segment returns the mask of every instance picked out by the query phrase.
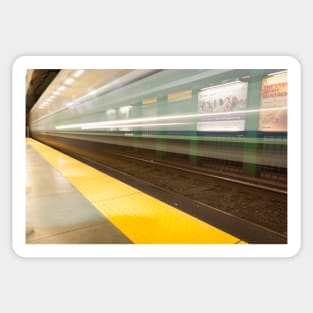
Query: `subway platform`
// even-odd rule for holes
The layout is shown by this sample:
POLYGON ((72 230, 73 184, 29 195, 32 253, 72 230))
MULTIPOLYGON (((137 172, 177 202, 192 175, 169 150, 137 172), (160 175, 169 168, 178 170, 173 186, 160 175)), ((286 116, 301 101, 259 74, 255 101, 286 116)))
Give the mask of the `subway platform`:
POLYGON ((236 237, 188 214, 98 170, 35 140, 28 138, 26 142, 26 224, 26 243, 31 244, 53 243, 98 244, 231 244, 246 243, 236 237))
POLYGON ((27 226, 26 243, 130 243, 129 239, 123 234, 111 223, 87 200, 77 191, 70 182, 33 148, 33 146, 40 145, 29 139, 26 145, 27 161, 26 180, 27 178, 26 196, 26 216, 27 226))

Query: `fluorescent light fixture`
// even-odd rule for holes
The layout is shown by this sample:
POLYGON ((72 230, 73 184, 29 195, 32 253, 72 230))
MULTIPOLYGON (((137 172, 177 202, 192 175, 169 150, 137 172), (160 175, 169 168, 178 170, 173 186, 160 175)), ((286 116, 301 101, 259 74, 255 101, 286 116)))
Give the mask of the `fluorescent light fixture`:
POLYGON ((88 95, 95 95, 97 92, 97 90, 93 90, 89 92, 88 95))
POLYGON ((144 118, 139 118, 120 120, 111 121, 107 121, 88 123, 76 124, 60 125, 56 126, 56 129, 66 129, 88 127, 101 127, 103 126, 118 127, 121 125, 137 123, 151 122, 158 121, 183 120, 181 119, 193 119, 197 118, 217 116, 226 115, 232 115, 246 113, 255 113, 273 111, 280 111, 287 110, 287 107, 276 107, 272 108, 261 109, 249 110, 243 110, 226 112, 206 113, 199 113, 180 115, 174 115, 160 116, 144 118))
POLYGON ((69 85, 73 84, 75 80, 73 78, 69 78, 65 80, 64 83, 65 85, 69 85))
POLYGON ((75 71, 75 74, 74 72, 73 77, 77 78, 81 76, 85 71, 86 70, 81 70, 83 69, 75 71))
POLYGON ((226 83, 219 84, 207 87, 200 89, 202 91, 209 89, 211 89, 224 86, 236 84, 241 83, 243 83, 239 80, 235 80, 237 81, 234 81, 226 83))
POLYGON ((67 105, 65 106, 69 107, 73 105, 75 103, 71 102, 70 102, 65 104, 67 105))
POLYGON ((287 70, 283 70, 283 71, 276 72, 267 74, 267 76, 272 76, 282 74, 287 73, 287 70))
POLYGON ((60 91, 64 91, 66 88, 66 87, 62 85, 58 87, 59 92, 60 91))

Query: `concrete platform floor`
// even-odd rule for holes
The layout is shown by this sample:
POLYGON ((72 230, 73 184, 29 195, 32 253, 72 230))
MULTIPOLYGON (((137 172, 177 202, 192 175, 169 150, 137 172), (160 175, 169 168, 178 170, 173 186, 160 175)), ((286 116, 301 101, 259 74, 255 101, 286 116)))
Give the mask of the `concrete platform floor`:
POLYGON ((33 149, 30 144, 26 143, 26 243, 76 243, 80 244, 91 243, 132 243, 129 239, 104 216, 87 200, 54 168, 33 149))

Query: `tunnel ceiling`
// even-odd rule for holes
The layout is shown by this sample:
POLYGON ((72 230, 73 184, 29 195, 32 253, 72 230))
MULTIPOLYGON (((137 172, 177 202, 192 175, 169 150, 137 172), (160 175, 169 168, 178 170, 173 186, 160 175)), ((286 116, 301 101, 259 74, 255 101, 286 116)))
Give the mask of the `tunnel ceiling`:
POLYGON ((37 70, 32 70, 27 89, 26 98, 26 113, 28 113, 32 107, 40 97, 41 95, 46 89, 53 80, 60 70, 58 69, 35 69, 37 70))

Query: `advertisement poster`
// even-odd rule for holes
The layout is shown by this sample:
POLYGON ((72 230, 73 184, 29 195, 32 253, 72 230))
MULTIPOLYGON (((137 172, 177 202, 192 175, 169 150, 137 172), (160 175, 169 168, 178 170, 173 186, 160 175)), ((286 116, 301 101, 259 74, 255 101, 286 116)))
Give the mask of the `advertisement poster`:
POLYGON ((287 73, 282 73, 264 78, 262 84, 262 88, 261 105, 260 107, 261 111, 259 117, 259 131, 287 131, 287 102, 288 92, 287 73), (274 109, 270 111, 262 112, 263 109, 274 109))
POLYGON ((245 113, 241 111, 246 109, 247 97, 248 83, 244 82, 236 82, 232 83, 226 84, 220 86, 210 87, 199 92, 198 101, 198 113, 202 113, 205 115, 199 118, 197 126, 197 131, 243 131, 245 127, 245 113))

